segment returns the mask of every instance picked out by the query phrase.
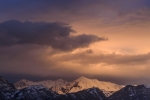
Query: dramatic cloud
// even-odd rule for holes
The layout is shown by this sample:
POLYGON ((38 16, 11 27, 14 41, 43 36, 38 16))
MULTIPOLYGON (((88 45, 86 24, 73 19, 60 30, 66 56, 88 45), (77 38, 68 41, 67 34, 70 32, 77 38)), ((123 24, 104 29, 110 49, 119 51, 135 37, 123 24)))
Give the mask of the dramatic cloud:
POLYGON ((93 35, 88 35, 84 34, 78 35, 71 35, 71 33, 75 32, 68 24, 57 22, 47 23, 49 22, 33 22, 25 21, 27 22, 22 22, 15 20, 9 20, 11 21, 7 21, 0 23, 0 46, 8 46, 26 44, 35 44, 39 45, 50 46, 56 49, 62 50, 64 51, 68 51, 76 49, 76 48, 87 47, 92 43, 95 42, 107 40, 107 38, 100 37, 93 35))

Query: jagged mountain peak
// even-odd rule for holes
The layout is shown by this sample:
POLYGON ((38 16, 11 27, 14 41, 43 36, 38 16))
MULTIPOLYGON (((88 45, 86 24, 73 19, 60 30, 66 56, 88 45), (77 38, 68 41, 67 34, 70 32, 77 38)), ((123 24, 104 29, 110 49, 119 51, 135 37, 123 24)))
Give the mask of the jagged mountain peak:
POLYGON ((88 79, 90 79, 84 76, 82 76, 80 77, 76 80, 81 80, 81 79, 83 80, 86 79, 84 80, 88 79))
POLYGON ((14 85, 10 83, 2 77, 0 77, 0 91, 10 91, 15 90, 15 86, 14 85))
POLYGON ((81 82, 86 81, 84 82, 88 81, 86 82, 91 81, 98 81, 100 80, 90 78, 84 77, 86 76, 82 76, 75 80, 77 82, 81 82))
MULTIPOLYGON (((98 82, 102 84, 110 84, 117 85, 117 84, 110 82, 105 81, 101 81, 97 79, 88 78, 83 76, 81 77, 80 77, 74 81, 77 82, 88 82, 97 83, 98 82)), ((122 87, 121 84, 120 86, 122 87)))
POLYGON ((123 87, 114 83, 102 81, 96 80, 98 79, 93 79, 87 78, 83 76, 77 79, 71 83, 70 84, 70 90, 67 92, 72 93, 76 92, 86 89, 96 87, 102 90, 103 90, 103 93, 107 96, 109 96, 114 92, 119 90, 123 87))
POLYGON ((79 82, 81 82, 86 81, 84 82, 89 81, 90 81, 90 79, 83 76, 81 77, 80 77, 74 81, 79 82))

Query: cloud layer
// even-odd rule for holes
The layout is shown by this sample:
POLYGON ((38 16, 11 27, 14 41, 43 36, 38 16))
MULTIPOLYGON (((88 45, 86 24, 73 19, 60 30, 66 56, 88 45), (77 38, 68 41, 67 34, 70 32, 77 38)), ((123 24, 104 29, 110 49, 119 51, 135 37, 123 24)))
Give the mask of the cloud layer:
POLYGON ((88 35, 84 34, 78 35, 71 35, 71 33, 75 33, 75 32, 72 28, 72 27, 67 24, 59 22, 29 22, 31 21, 22 22, 15 20, 11 20, 7 21, 0 23, 0 46, 10 46, 14 45, 31 44, 35 44, 43 46, 50 46, 54 48, 55 49, 63 50, 64 51, 68 51, 73 50, 77 48, 88 47, 91 43, 100 41, 104 41, 108 39, 107 38, 99 37, 95 35, 88 35))
POLYGON ((94 51, 90 50, 88 50, 84 52, 77 53, 70 55, 67 54, 62 56, 63 57, 60 57, 64 59, 55 58, 58 59, 61 61, 72 61, 76 63, 79 63, 84 65, 97 64, 104 63, 102 64, 113 65, 121 65, 125 66, 132 65, 144 65, 145 63, 149 63, 150 59, 150 53, 144 54, 131 55, 127 54, 126 55, 122 54, 110 53, 111 54, 99 53, 101 54, 96 53, 98 54, 94 53, 95 54, 91 53, 94 51))

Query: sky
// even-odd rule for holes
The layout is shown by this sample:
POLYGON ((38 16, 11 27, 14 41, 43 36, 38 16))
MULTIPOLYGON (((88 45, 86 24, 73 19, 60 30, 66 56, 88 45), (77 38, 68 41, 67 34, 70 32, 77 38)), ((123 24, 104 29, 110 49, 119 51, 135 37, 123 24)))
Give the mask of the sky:
POLYGON ((15 82, 21 79, 26 79, 36 81, 52 79, 51 80, 60 78, 66 80, 71 81, 82 76, 90 78, 95 78, 99 80, 112 82, 123 85, 128 84, 150 84, 150 49, 149 45, 150 41, 150 0, 0 0, 0 75, 12 82, 15 82))

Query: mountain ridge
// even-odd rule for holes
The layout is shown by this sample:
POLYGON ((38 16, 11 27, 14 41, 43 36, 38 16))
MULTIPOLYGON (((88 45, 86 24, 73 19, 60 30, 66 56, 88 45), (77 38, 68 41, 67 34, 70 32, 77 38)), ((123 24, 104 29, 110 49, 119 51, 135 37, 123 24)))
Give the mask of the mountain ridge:
MULTIPOLYGON (((13 84, 9 83, 8 81, 1 77, 0 78, 0 89, 1 87, 0 96, 0 100, 150 100, 150 88, 145 85, 139 85, 135 86, 131 85, 127 85, 119 90, 115 92, 110 96, 108 97, 104 94, 103 90, 99 89, 98 87, 94 87, 82 90, 82 89, 76 92, 69 93, 69 92, 65 94, 59 94, 46 87, 42 85, 32 85, 22 89, 16 89, 13 84)), ((82 83, 82 82, 86 84, 86 82, 89 82, 89 79, 87 78, 80 78, 74 81, 76 86, 74 87, 83 86, 82 84, 80 86, 80 82, 82 83), (79 82, 79 84, 76 83, 79 82)), ((24 80, 22 81, 29 82, 31 81, 24 80)))
POLYGON ((49 80, 43 81, 35 82, 23 79, 24 80, 19 81, 14 84, 17 89, 22 89, 32 85, 39 85, 41 84, 46 87, 52 90, 53 91, 57 92, 59 94, 73 93, 83 90, 94 87, 97 87, 103 91, 106 96, 109 96, 116 91, 120 90, 123 87, 119 85, 114 83, 102 81, 100 81, 96 79, 90 79, 83 76, 81 77, 80 77, 72 82, 68 82, 64 80, 60 79, 52 81, 53 80, 49 80))
POLYGON ((14 84, 17 89, 22 89, 32 85, 40 85, 41 84, 48 88, 50 88, 55 85, 63 85, 61 84, 68 82, 61 79, 59 79, 52 81, 54 80, 50 80, 38 81, 36 82, 24 79, 21 80, 15 83, 14 84))

